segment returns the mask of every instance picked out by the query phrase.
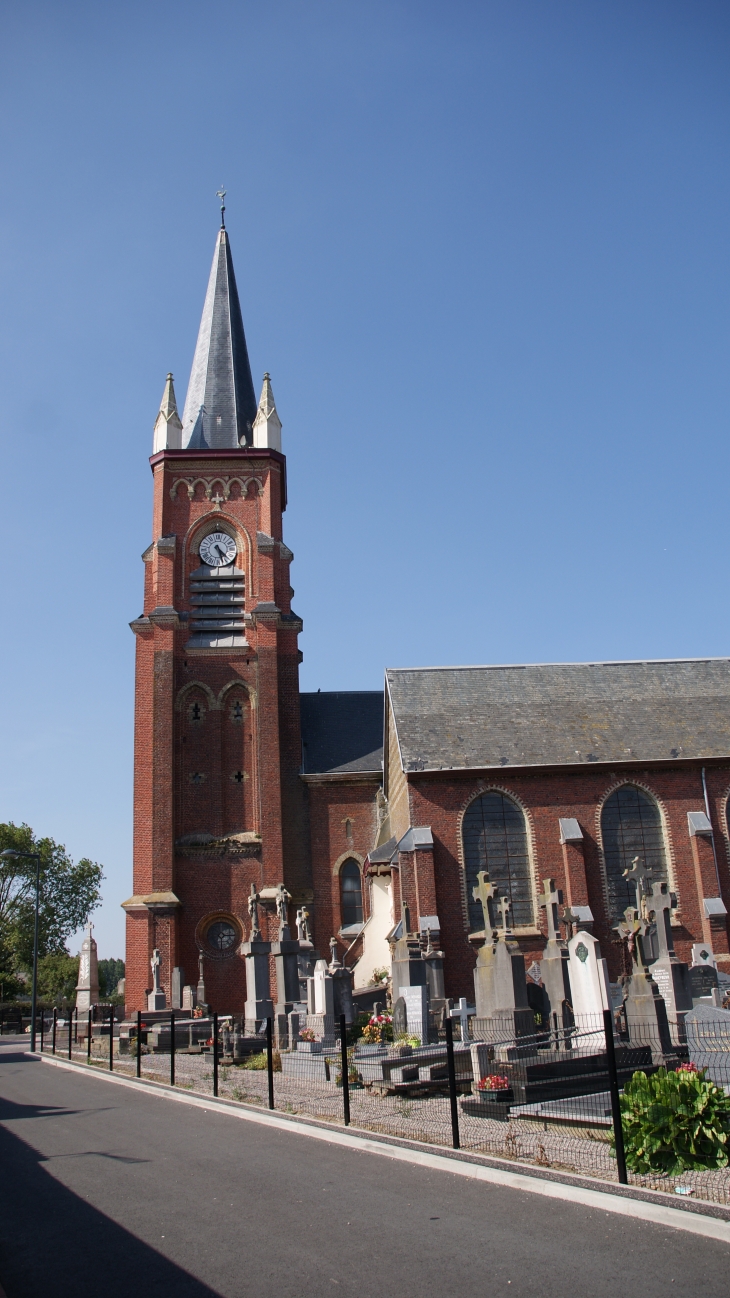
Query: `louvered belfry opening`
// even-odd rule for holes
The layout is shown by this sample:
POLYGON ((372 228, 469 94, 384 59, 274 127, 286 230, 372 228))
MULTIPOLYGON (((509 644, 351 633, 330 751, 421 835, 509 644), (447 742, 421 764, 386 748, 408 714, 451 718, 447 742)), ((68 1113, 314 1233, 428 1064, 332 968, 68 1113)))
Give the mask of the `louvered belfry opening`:
POLYGON ((245 587, 244 572, 232 564, 224 567, 211 567, 204 565, 193 572, 190 579, 191 601, 190 625, 191 635, 187 648, 224 648, 245 646, 244 621, 245 587))

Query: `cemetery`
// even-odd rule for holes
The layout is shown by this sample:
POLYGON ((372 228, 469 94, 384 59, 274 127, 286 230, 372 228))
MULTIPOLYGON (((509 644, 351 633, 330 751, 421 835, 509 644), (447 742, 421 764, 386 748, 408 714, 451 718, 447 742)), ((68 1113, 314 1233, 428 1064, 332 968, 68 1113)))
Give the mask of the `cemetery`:
POLYGON ((392 980, 363 1011, 353 994, 351 973, 340 960, 333 939, 328 962, 313 948, 305 914, 298 913, 296 938, 289 931, 284 891, 278 901, 279 941, 262 940, 254 892, 250 899, 251 937, 244 945, 248 997, 243 1015, 214 1011, 207 1001, 202 955, 197 985, 176 987, 177 1004, 169 1007, 159 983, 159 955, 153 952, 147 1010, 118 1022, 113 1007, 99 1006, 95 943, 89 930, 75 1018, 70 1025, 42 1025, 41 1049, 140 1078, 394 1136, 435 1145, 452 1145, 486 1154, 730 1203, 730 979, 718 972, 707 943, 688 967, 674 954, 667 884, 651 882, 637 857, 626 874, 636 898, 617 927, 630 957, 630 973, 614 985, 588 921, 564 906, 552 880, 543 881, 547 931, 543 958, 528 969, 510 928, 510 908, 482 870, 474 891, 485 919, 474 972, 474 1002, 444 998, 442 956, 430 930, 422 936, 404 931, 393 943, 392 980))

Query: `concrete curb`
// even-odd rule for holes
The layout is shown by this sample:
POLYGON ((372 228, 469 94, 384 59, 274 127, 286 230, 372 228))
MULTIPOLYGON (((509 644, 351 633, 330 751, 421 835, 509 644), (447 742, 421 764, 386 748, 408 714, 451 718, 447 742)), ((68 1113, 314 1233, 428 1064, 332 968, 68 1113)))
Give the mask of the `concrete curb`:
POLYGON ((730 1209, 711 1203, 685 1202, 677 1206, 670 1195, 637 1187, 612 1185, 594 1178, 570 1175, 468 1152, 444 1149, 434 1153, 434 1147, 400 1138, 393 1138, 355 1128, 335 1128, 316 1119, 264 1110, 235 1101, 204 1096, 146 1079, 139 1080, 95 1069, 79 1063, 26 1051, 27 1056, 49 1065, 180 1103, 301 1135, 360 1151, 375 1154, 525 1192, 537 1194, 674 1228, 730 1244, 730 1209))

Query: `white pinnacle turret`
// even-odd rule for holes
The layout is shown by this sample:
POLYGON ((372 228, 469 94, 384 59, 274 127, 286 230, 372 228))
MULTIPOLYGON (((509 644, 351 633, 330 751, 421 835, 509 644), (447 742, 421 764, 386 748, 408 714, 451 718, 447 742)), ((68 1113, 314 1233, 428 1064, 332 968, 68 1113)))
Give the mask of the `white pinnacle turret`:
POLYGON ((181 449, 182 443, 182 426, 177 409, 172 373, 168 373, 159 411, 154 427, 153 444, 153 454, 166 449, 181 449))
POLYGON ((256 416, 253 426, 253 447, 258 448, 271 448, 281 453, 281 431, 282 425, 277 413, 269 374, 265 373, 263 385, 256 416))

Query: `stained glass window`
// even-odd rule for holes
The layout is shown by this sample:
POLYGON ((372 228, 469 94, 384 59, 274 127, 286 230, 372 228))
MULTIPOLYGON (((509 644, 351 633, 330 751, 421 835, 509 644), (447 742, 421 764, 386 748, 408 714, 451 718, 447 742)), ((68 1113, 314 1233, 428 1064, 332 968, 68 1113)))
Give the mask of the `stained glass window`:
POLYGON ((606 870, 609 905, 609 923, 613 926, 621 919, 626 908, 635 905, 636 893, 635 886, 623 878, 623 872, 631 866, 634 857, 638 856, 653 880, 667 880, 665 845, 659 806, 650 795, 635 786, 626 784, 620 787, 606 800, 601 813, 601 832, 606 870))
POLYGON ((511 902, 510 922, 514 928, 534 925, 534 906, 526 822, 522 809, 501 792, 493 791, 482 795, 472 802, 465 813, 462 828, 470 932, 480 930, 484 927, 482 906, 473 900, 473 891, 479 871, 486 870, 496 890, 495 905, 495 921, 498 916, 496 905, 498 897, 507 896, 511 902))
POLYGON ((206 940, 213 950, 224 952, 230 951, 240 940, 238 932, 234 925, 225 921, 215 921, 208 929, 206 933, 206 940))
POLYGON ((357 862, 350 858, 343 863, 340 872, 341 911, 341 926, 345 927, 362 923, 363 918, 361 873, 357 862))

